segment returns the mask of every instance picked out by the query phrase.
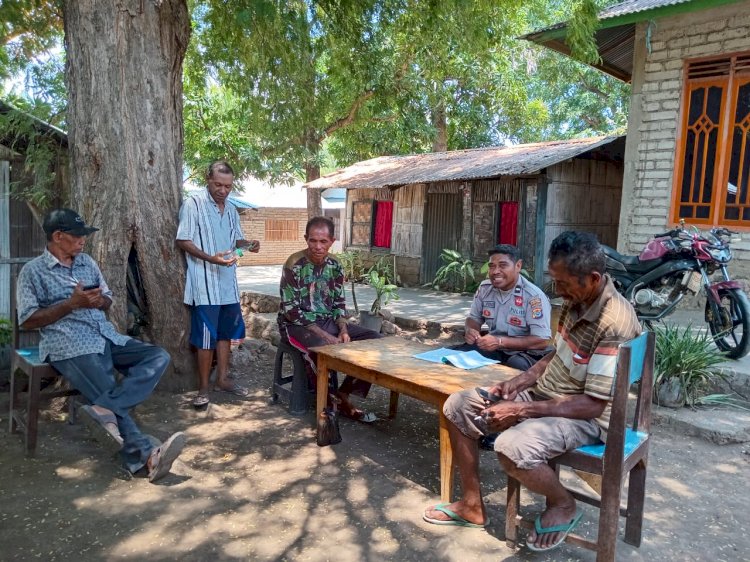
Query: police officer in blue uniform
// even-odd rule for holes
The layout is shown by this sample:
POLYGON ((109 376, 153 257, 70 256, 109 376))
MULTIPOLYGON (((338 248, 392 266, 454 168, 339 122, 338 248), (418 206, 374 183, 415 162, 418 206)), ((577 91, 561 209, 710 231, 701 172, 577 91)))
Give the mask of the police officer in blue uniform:
MULTIPOLYGON (((488 278, 481 283, 475 295, 469 315, 465 321, 465 343, 454 348, 461 351, 475 350, 487 357, 498 360, 504 365, 524 371, 528 369, 553 349, 549 343, 551 332, 550 328, 551 304, 543 291, 520 275, 522 264, 518 247, 501 243, 490 250, 488 278), (485 323, 490 331, 485 336, 480 333, 485 323)), ((484 435, 479 442, 481 449, 492 450, 497 433, 484 435)))
POLYGON ((488 278, 481 283, 475 295, 469 315, 465 321, 465 343, 455 349, 476 350, 486 357, 499 360, 502 364, 521 370, 527 369, 553 349, 549 346, 551 305, 543 291, 520 275, 522 264, 519 249, 512 245, 503 244, 495 246, 490 252, 488 278), (481 335, 481 327, 486 324, 490 331, 485 335, 481 335))

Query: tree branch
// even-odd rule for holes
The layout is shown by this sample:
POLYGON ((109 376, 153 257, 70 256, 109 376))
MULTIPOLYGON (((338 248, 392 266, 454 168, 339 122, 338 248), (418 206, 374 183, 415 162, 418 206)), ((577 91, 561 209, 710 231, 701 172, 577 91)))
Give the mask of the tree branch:
POLYGON ((358 113, 364 103, 374 95, 374 90, 367 90, 360 95, 353 103, 347 115, 346 116, 335 121, 325 129, 324 137, 326 137, 338 130, 351 124, 355 120, 358 113))

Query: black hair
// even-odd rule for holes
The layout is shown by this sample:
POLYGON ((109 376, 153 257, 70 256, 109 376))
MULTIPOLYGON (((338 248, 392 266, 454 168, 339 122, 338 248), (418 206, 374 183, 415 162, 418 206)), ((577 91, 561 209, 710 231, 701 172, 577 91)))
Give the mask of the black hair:
POLYGON ((207 176, 209 179, 213 177, 215 173, 229 174, 234 175, 234 172, 232 168, 226 161, 220 160, 216 160, 209 165, 207 171, 207 176))
POLYGON ((518 262, 521 258, 520 250, 516 246, 508 244, 500 244, 495 246, 495 247, 488 251, 488 256, 492 256, 497 254, 501 254, 509 256, 514 263, 518 262))
POLYGON ((317 226, 325 226, 328 228, 329 234, 332 239, 335 238, 335 226, 332 220, 326 217, 321 216, 317 216, 312 218, 307 221, 305 232, 305 236, 307 237, 311 228, 317 226))
POLYGON ((550 263, 559 262, 564 265, 569 274, 576 276, 581 284, 586 277, 594 272, 604 274, 606 270, 606 261, 604 252, 595 235, 587 232, 573 231, 567 231, 560 234, 553 240, 548 253, 548 259, 550 263))

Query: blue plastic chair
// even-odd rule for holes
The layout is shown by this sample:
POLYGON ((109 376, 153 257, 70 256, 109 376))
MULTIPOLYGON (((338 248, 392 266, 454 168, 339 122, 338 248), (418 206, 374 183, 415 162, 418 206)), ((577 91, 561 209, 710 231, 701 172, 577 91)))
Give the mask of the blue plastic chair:
MULTIPOLYGON (((571 533, 565 541, 597 552, 597 562, 614 561, 620 514, 626 518, 624 542, 639 547, 641 541, 650 432, 655 337, 653 332, 645 332, 636 338, 620 345, 617 358, 615 386, 606 445, 602 443, 584 446, 550 460, 549 464, 559 473, 560 466, 602 476, 601 498, 574 490, 568 490, 577 500, 600 508, 597 541, 592 541, 571 533), (631 385, 640 381, 635 409, 632 419, 628 419, 628 396, 631 385), (630 475, 626 508, 620 507, 624 476, 630 475)), ((519 516, 521 483, 508 475, 508 486, 506 510, 506 542, 511 548, 516 546, 519 526, 533 529, 533 522, 519 516)))

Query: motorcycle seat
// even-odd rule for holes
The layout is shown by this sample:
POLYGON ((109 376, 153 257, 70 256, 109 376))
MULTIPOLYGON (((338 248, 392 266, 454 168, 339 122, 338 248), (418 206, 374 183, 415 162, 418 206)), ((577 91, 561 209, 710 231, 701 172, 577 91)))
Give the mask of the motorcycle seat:
POLYGON ((641 263, 638 256, 634 256, 626 255, 621 254, 612 248, 606 245, 602 245, 605 255, 614 260, 623 264, 627 266, 636 266, 641 263))

